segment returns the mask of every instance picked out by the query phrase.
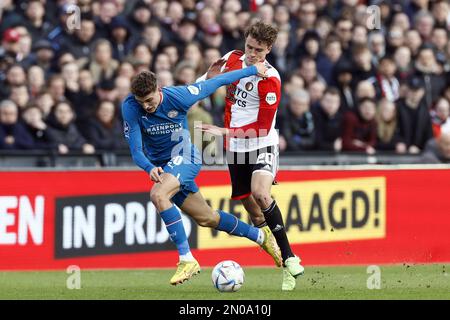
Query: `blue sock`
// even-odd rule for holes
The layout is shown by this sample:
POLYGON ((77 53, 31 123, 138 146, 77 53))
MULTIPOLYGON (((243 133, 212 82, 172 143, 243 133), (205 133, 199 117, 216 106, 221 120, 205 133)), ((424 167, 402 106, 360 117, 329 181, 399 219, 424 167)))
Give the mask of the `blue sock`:
POLYGON ((216 230, 224 231, 232 235, 241 237, 245 237, 255 242, 257 242, 260 230, 240 220, 236 217, 232 215, 221 210, 219 210, 220 220, 216 230))
POLYGON ((176 244, 178 251, 180 255, 184 255, 190 252, 190 248, 182 221, 182 218, 179 212, 175 206, 172 207, 159 213, 165 224, 171 240, 176 244))

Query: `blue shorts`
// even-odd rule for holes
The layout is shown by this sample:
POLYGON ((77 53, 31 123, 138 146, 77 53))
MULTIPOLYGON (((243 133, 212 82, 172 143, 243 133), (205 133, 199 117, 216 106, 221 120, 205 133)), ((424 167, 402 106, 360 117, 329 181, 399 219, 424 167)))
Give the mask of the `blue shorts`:
POLYGON ((194 180, 199 173, 201 168, 201 162, 195 161, 188 161, 182 157, 178 156, 166 163, 163 167, 164 173, 170 173, 178 179, 180 183, 180 191, 173 196, 171 201, 180 208, 187 196, 191 193, 195 193, 199 191, 198 187, 194 180))

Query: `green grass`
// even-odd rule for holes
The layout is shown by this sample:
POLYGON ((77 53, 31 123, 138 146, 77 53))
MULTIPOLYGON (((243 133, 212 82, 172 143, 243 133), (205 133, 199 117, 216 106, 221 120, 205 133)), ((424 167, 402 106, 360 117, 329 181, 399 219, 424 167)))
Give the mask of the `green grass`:
POLYGON ((100 271, 81 271, 81 290, 67 290, 66 281, 69 276, 65 271, 55 272, 0 272, 0 299, 172 299, 224 299, 228 300, 251 299, 392 299, 450 299, 450 265, 419 265, 381 266, 381 290, 369 290, 366 285, 368 276, 366 267, 308 267, 303 277, 297 279, 297 288, 291 292, 281 292, 281 270, 272 268, 255 268, 245 267, 245 282, 240 291, 233 293, 219 293, 213 286, 210 279, 211 269, 204 268, 201 274, 189 281, 177 287, 170 286, 168 282, 174 270, 169 269, 100 271))

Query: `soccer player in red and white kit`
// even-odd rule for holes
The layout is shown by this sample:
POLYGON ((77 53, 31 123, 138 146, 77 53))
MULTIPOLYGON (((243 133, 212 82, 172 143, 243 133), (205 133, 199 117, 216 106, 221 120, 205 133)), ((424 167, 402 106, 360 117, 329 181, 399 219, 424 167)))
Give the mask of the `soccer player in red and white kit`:
POLYGON ((279 72, 266 61, 266 55, 270 52, 278 34, 278 30, 271 25, 261 22, 256 22, 245 31, 245 52, 235 50, 228 53, 219 61, 212 65, 206 74, 202 76, 199 80, 212 77, 219 73, 240 69, 258 62, 264 62, 268 68, 267 78, 256 77, 252 76, 240 79, 227 87, 226 103, 224 120, 225 128, 204 124, 198 127, 205 132, 216 135, 224 135, 227 152, 227 158, 232 185, 232 198, 241 201, 246 209, 250 214, 253 222, 257 227, 269 226, 273 233, 281 250, 282 260, 278 266, 283 265, 283 277, 282 290, 294 290, 296 283, 295 278, 304 273, 304 268, 300 264, 300 258, 292 252, 286 233, 281 212, 276 202, 271 196, 271 187, 274 182, 278 167, 279 150, 278 152, 279 137, 275 127, 276 115, 281 96, 281 84, 279 72))

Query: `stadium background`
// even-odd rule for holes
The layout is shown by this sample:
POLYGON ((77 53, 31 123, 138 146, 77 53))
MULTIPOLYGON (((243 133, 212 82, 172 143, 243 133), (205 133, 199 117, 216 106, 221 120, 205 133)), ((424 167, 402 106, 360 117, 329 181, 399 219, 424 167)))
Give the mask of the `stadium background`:
MULTIPOLYGON (((17 121, 8 122, 0 114, 0 270, 42 270, 63 269, 72 264, 85 268, 126 268, 173 267, 177 258, 147 196, 150 187, 146 175, 134 169, 123 139, 118 110, 121 100, 129 91, 129 79, 137 70, 148 69, 157 71, 161 85, 190 83, 207 69, 210 63, 230 50, 243 47, 243 30, 254 18, 277 24, 283 34, 268 59, 282 72, 283 97, 277 122, 282 135, 280 185, 274 188, 274 195, 281 205, 292 242, 307 265, 328 265, 413 263, 438 263, 450 261, 448 229, 450 225, 449 172, 447 166, 421 166, 426 163, 447 163, 450 159, 446 127, 449 123, 448 56, 449 1, 239 1, 235 0, 175 1, 43 1, 1 1, 0 100, 17 111, 17 121), (369 121, 369 128, 378 138, 369 142, 377 151, 335 148, 335 141, 343 138, 349 114, 358 115, 358 99, 374 98, 378 111, 391 99, 397 111, 396 121, 383 121, 381 115, 369 121), (320 120, 322 94, 329 87, 337 87, 341 100, 340 109, 326 128, 320 120), (412 91, 423 91, 417 118, 402 115, 404 98, 412 91), (397 86, 385 87, 379 66, 384 57, 395 61, 397 86), (369 5, 377 5, 380 10, 380 28, 372 30, 367 24, 369 5), (69 4, 78 4, 81 14, 80 28, 70 33, 66 26, 73 22, 69 4), (60 124, 55 111, 59 105, 69 106, 65 112, 77 116, 67 125, 60 124), (381 141, 385 131, 377 130, 375 123, 384 128, 393 128, 389 141, 381 141), (323 145, 323 130, 333 131, 335 124, 339 130, 323 145), (105 119, 96 112, 100 105, 112 116, 105 119), (392 166, 359 167, 361 164, 388 164, 392 166), (342 85, 349 73, 352 79, 347 86, 342 85), (117 42, 126 30, 125 43, 117 42)), ((204 266, 211 266, 225 257, 237 260, 245 266, 271 266, 270 258, 242 241, 199 228, 185 219, 196 255, 204 266)), ((198 182, 207 199, 216 207, 223 207, 247 220, 243 207, 229 200, 229 180, 224 167, 215 166, 201 172, 198 182)), ((219 92, 193 109, 190 119, 221 124, 224 92, 219 92)))

